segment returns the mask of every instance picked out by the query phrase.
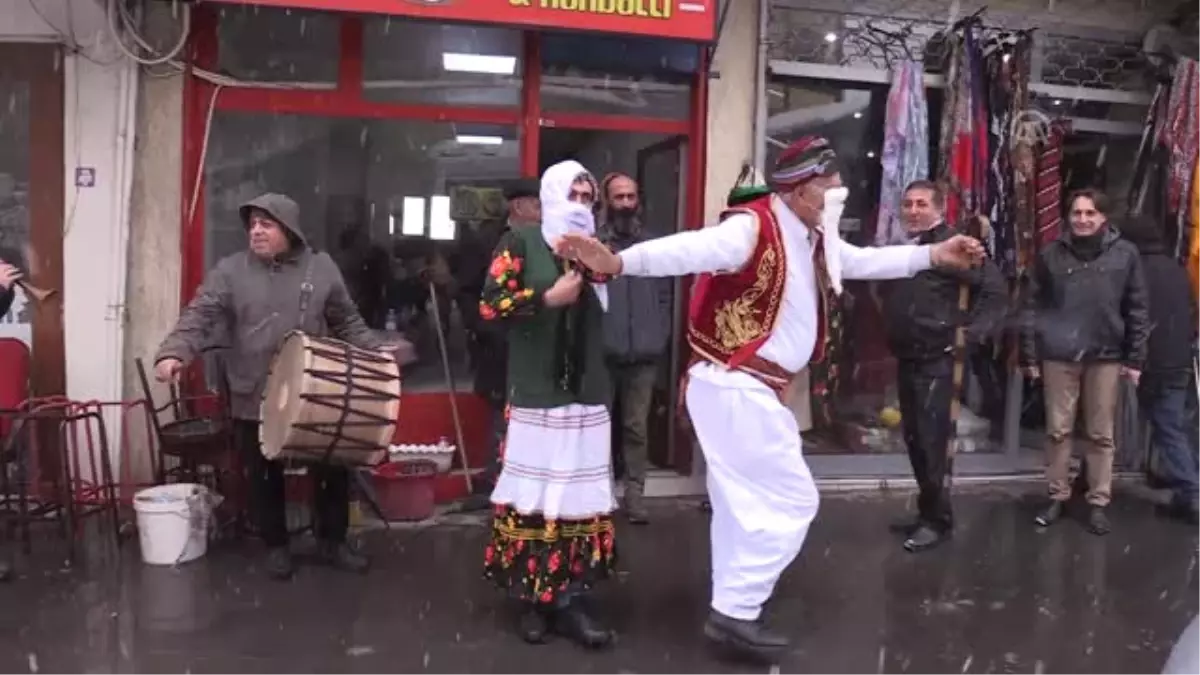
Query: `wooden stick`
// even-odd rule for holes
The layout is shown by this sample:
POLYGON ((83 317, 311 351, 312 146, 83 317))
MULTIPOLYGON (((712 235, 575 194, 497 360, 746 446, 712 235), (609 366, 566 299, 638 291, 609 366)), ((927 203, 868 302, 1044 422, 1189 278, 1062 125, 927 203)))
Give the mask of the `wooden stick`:
POLYGON ((455 429, 458 453, 462 466, 464 478, 468 494, 473 494, 473 487, 470 470, 465 451, 464 436, 459 412, 457 404, 457 390, 449 360, 447 343, 442 327, 436 287, 431 280, 428 284, 431 294, 431 301, 435 325, 445 377, 449 390, 449 397, 453 422, 455 429))
MULTIPOLYGON (((950 411, 949 433, 946 451, 947 457, 947 467, 944 484, 947 489, 951 487, 953 479, 953 462, 958 448, 957 425, 960 413, 962 393, 964 389, 967 351, 966 340, 967 321, 963 321, 956 327, 953 351, 954 363, 952 378, 952 397, 950 411)), ((990 223, 983 215, 974 215, 970 220, 972 226, 967 228, 965 233, 982 241, 990 228, 990 223)), ((971 292, 970 283, 960 283, 958 306, 960 316, 966 317, 970 311, 971 292)))

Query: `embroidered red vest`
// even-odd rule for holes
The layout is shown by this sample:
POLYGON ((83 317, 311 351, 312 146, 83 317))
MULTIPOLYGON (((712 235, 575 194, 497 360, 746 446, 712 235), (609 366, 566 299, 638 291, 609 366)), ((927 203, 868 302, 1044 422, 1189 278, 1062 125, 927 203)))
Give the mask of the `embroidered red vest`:
POLYGON ((758 225, 757 242, 751 258, 739 271, 717 274, 705 273, 698 276, 694 286, 689 309, 688 343, 696 355, 732 369, 745 365, 773 332, 781 307, 786 279, 786 256, 779 223, 771 208, 771 196, 767 195, 722 213, 721 220, 740 213, 753 215, 758 225))

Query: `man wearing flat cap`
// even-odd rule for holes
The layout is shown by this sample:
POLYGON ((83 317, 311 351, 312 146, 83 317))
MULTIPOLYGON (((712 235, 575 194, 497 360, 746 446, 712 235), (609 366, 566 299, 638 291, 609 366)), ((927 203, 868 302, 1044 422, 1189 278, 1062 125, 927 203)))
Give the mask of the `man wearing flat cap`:
POLYGON ((931 267, 967 268, 982 263, 983 247, 974 240, 960 235, 932 245, 859 248, 843 241, 837 229, 848 192, 842 185, 835 153, 825 139, 809 136, 783 150, 770 177, 771 192, 742 202, 724 213, 719 224, 641 243, 616 254, 595 239, 575 234, 564 235, 557 247, 561 255, 575 259, 595 273, 638 276, 697 275, 689 313, 688 340, 693 353, 685 390, 687 408, 705 458, 711 507, 712 601, 704 635, 746 657, 774 662, 787 650, 788 638, 765 627, 758 617, 782 573, 800 551, 819 504, 818 492, 801 451, 801 439, 794 415, 781 399, 795 375, 811 361, 824 358, 828 330, 827 309, 841 291, 843 279, 891 279, 911 276, 931 267))
POLYGON ((475 363, 475 393, 488 401, 491 412, 488 459, 483 475, 473 482, 475 494, 464 506, 465 510, 490 508, 489 498, 499 471, 499 444, 504 435, 507 380, 507 343, 504 329, 495 322, 482 321, 478 314, 478 302, 491 253, 504 233, 508 230, 540 225, 541 219, 539 192, 541 183, 535 179, 515 179, 504 184, 503 192, 508 208, 508 216, 503 226, 490 234, 489 240, 478 243, 484 256, 466 272, 473 279, 478 278, 478 283, 460 292, 459 306, 464 315, 470 314, 469 328, 472 339, 473 356, 475 363))

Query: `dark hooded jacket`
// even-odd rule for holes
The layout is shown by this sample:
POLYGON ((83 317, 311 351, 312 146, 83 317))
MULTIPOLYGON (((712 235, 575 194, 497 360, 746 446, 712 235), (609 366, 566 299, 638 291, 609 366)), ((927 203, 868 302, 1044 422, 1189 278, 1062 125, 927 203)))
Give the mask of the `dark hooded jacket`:
POLYGON ((1031 274, 1026 297, 1021 355, 1024 365, 1036 365, 1043 361, 1080 362, 1116 361, 1140 370, 1145 361, 1150 324, 1147 293, 1139 252, 1133 244, 1121 238, 1118 230, 1110 226, 1094 238, 1080 239, 1067 230, 1040 253, 1031 274))
POLYGON ((241 206, 239 213, 245 226, 252 209, 262 209, 285 227, 294 246, 273 260, 262 260, 248 249, 225 257, 208 274, 193 300, 183 311, 173 331, 165 338, 155 357, 155 362, 171 357, 187 363, 209 347, 228 347, 224 356, 231 392, 233 416, 237 419, 258 420, 261 395, 273 355, 288 332, 299 329, 313 336, 332 336, 364 349, 379 349, 384 342, 366 326, 351 299, 337 265, 328 254, 311 250, 300 226, 298 205, 288 197, 267 193, 241 206), (306 283, 312 288, 305 292, 306 283))

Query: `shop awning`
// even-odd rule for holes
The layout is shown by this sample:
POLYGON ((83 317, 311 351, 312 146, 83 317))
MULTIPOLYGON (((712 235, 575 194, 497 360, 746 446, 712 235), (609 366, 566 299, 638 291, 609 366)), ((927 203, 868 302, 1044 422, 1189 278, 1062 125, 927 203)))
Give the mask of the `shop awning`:
POLYGON ((531 28, 574 30, 626 34, 709 43, 716 39, 719 0, 252 0, 206 0, 210 2, 249 4, 357 13, 386 14, 441 21, 457 21, 520 26, 531 28))

